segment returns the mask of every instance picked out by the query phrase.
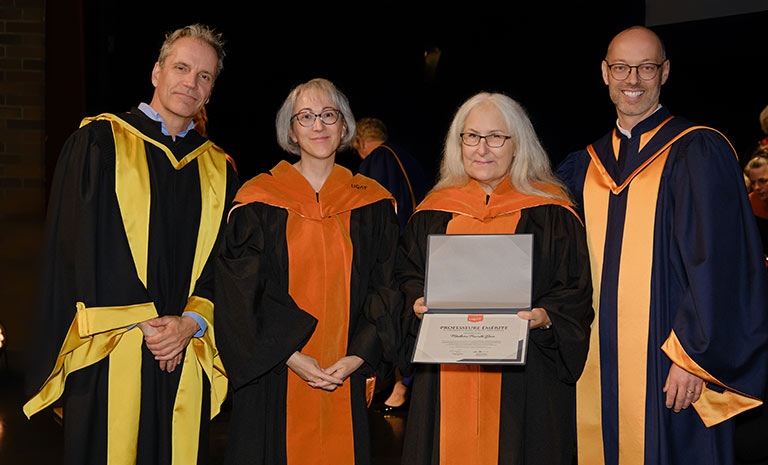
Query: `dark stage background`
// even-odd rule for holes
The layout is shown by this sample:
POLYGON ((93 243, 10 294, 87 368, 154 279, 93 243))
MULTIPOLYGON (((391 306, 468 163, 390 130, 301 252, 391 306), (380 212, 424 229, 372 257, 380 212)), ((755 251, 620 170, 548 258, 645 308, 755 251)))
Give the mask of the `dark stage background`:
MULTIPOLYGON (((270 168, 285 156, 275 142, 274 115, 292 86, 317 76, 332 80, 349 97, 355 117, 376 116, 388 123, 392 139, 415 153, 433 175, 437 171, 443 138, 455 109, 468 97, 481 90, 504 92, 524 104, 554 164, 601 136, 613 125, 616 115, 600 75, 600 64, 610 37, 625 27, 645 23, 645 2, 635 0, 564 7, 558 2, 536 2, 522 9, 515 1, 499 7, 465 4, 418 9, 415 5, 388 6, 388 13, 362 12, 376 5, 360 3, 353 11, 335 4, 286 3, 241 9, 228 2, 211 2, 202 8, 170 2, 120 2, 112 0, 73 2, 82 7, 82 50, 61 49, 57 53, 81 54, 69 62, 75 69, 49 69, 48 127, 66 134, 74 130, 81 116, 126 110, 142 101, 149 102, 153 92, 149 76, 165 32, 192 22, 205 22, 225 34, 228 55, 208 106, 211 138, 235 158, 243 180, 270 168), (81 73, 85 86, 70 85, 66 99, 81 92, 82 112, 74 111, 53 81, 71 71, 69 80, 81 73), (440 50, 436 66, 428 65, 440 50), (56 117, 62 105, 69 111, 56 117)), ((671 77, 662 90, 662 102, 674 113, 723 131, 745 159, 749 149, 761 136, 757 115, 768 102, 765 80, 768 70, 768 58, 764 38, 768 15, 767 11, 653 27, 665 41, 671 62, 671 77)), ((79 33, 63 20, 49 14, 49 39, 55 51, 57 37, 79 33)), ((63 142, 50 132, 48 149, 49 165, 63 142)))

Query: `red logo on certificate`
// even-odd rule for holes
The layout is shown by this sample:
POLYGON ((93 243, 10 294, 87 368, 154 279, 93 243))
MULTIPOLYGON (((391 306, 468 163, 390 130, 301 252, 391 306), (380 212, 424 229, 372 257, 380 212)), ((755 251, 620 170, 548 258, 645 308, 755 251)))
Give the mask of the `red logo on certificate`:
POLYGON ((467 320, 469 322, 477 323, 478 322, 482 322, 484 317, 483 315, 468 315, 467 320))

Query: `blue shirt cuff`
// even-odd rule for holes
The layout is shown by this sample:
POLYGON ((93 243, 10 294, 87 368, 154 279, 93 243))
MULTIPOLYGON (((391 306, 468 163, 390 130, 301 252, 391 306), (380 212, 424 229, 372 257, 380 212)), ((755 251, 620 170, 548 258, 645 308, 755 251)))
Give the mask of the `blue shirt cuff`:
MULTIPOLYGON (((193 312, 184 312, 181 316, 188 316, 194 319, 198 324, 201 329, 192 336, 196 338, 202 337, 207 329, 207 324, 203 318, 199 315, 193 312)), ((134 324, 126 328, 130 330, 138 325, 134 324)))
POLYGON ((198 338, 202 337, 207 329, 207 324, 201 316, 196 313, 192 312, 184 312, 181 316, 188 316, 194 319, 198 323, 200 330, 195 333, 193 337, 198 338))

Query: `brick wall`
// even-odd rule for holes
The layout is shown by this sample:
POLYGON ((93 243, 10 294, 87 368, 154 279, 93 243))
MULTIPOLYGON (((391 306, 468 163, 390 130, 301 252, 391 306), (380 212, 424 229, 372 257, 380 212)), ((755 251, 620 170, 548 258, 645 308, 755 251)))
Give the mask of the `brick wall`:
POLYGON ((30 345, 31 321, 39 272, 44 210, 45 182, 44 158, 45 44, 44 0, 0 0, 0 301, 4 303, 0 309, 0 320, 8 332, 7 343, 8 361, 11 369, 19 369, 23 354, 30 345))
POLYGON ((0 0, 0 218, 42 216, 45 190, 44 153, 45 45, 44 0, 0 0))

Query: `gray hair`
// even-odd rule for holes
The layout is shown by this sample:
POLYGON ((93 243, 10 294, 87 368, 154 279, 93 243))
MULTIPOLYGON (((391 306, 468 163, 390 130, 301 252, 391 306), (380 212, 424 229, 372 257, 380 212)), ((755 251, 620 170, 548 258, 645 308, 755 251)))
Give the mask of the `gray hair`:
POLYGON ((296 102, 302 92, 313 90, 323 92, 341 113, 342 117, 342 123, 346 124, 346 131, 342 136, 338 151, 343 151, 351 145, 354 139, 356 128, 356 123, 347 98, 341 91, 336 88, 332 82, 321 78, 316 78, 293 88, 283 103, 277 114, 275 123, 278 144, 286 151, 296 155, 300 155, 300 146, 291 139, 291 126, 296 102))
POLYGON ((364 117, 357 121, 356 137, 358 137, 364 140, 379 140, 386 141, 388 138, 387 126, 380 119, 369 117, 364 117))
POLYGON ((164 65, 166 59, 171 52, 174 42, 180 38, 187 37, 194 38, 202 41, 212 47, 217 55, 217 66, 214 78, 218 76, 223 68, 223 61, 226 54, 224 50, 224 44, 221 33, 217 33, 206 25, 198 23, 189 25, 166 34, 166 37, 160 49, 158 60, 157 60, 161 67, 164 65))
POLYGON ((457 110, 446 137, 440 171, 440 178, 433 191, 451 187, 460 187, 471 180, 464 170, 461 139, 460 135, 470 112, 479 105, 489 103, 499 110, 511 139, 507 143, 514 143, 514 157, 510 167, 509 178, 510 185, 519 192, 529 195, 534 195, 570 201, 566 188, 553 174, 547 154, 543 148, 525 111, 521 105, 506 95, 498 93, 479 93, 468 100, 457 110), (558 187, 560 194, 554 194, 538 189, 531 184, 541 183, 558 187))

